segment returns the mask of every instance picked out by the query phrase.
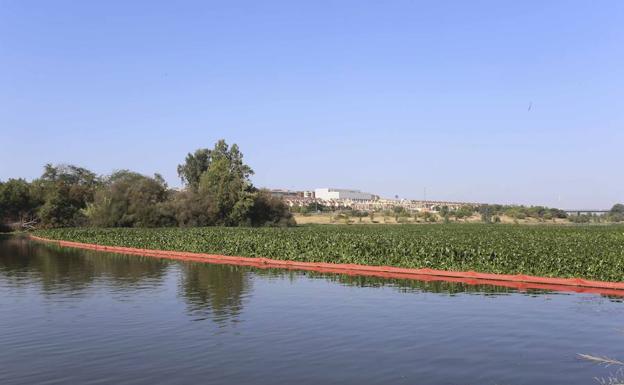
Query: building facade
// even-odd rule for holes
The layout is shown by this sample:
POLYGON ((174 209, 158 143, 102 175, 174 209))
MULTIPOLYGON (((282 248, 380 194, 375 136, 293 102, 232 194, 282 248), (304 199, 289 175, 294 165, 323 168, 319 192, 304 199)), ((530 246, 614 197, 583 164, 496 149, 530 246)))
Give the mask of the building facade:
POLYGON ((373 194, 362 192, 359 190, 339 189, 331 188, 319 188, 314 191, 315 198, 328 201, 333 200, 345 200, 362 201, 371 200, 374 198, 373 194))

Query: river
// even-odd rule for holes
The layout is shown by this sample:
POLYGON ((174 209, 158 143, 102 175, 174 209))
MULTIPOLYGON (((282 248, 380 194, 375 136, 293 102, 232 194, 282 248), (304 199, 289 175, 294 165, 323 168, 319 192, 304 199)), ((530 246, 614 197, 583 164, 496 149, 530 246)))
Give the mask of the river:
POLYGON ((36 243, 23 238, 2 236, 0 240, 0 384, 339 384, 477 384, 481 385, 590 384, 617 372, 617 366, 605 367, 579 359, 578 352, 624 359, 624 304, 621 298, 598 295, 536 291, 522 292, 495 286, 472 286, 456 283, 391 280, 173 261, 70 249, 36 243))

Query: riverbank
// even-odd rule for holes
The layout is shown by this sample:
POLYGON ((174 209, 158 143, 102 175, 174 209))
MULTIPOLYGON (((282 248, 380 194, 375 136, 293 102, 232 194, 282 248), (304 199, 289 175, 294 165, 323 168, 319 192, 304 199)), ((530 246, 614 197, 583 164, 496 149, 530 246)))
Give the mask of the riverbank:
POLYGON ((624 226, 586 226, 564 227, 542 226, 504 226, 463 224, 459 225, 401 226, 316 226, 289 228, 224 228, 98 229, 91 228, 39 230, 33 234, 42 238, 115 247, 154 250, 164 253, 175 252, 255 258, 266 258, 280 262, 337 264, 379 266, 408 269, 427 269, 456 272, 475 271, 482 273, 512 275, 526 275, 555 278, 578 278, 597 281, 624 282, 624 226))

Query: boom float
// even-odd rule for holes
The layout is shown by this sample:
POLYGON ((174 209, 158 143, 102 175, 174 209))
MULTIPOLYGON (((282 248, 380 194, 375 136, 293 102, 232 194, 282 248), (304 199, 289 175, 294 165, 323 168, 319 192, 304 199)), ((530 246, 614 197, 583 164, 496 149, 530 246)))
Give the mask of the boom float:
POLYGON ((124 254, 146 256, 167 259, 218 264, 236 265, 267 269, 274 268, 352 275, 369 276, 398 279, 409 279, 425 281, 440 281, 455 282, 473 285, 493 285, 514 288, 519 290, 536 289, 620 296, 624 297, 624 282, 612 282, 588 280, 577 278, 561 278, 543 277, 519 274, 515 275, 484 273, 469 271, 452 271, 428 269, 419 269, 351 264, 343 264, 306 262, 279 260, 266 258, 231 256, 213 254, 171 251, 113 246, 105 246, 94 244, 49 239, 30 235, 33 240, 59 245, 57 246, 124 254))

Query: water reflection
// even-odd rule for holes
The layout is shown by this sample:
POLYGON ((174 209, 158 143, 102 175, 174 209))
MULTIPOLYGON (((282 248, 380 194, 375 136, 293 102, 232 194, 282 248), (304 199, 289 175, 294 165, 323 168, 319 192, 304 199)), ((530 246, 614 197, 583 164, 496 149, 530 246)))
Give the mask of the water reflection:
MULTIPOLYGON (((63 248, 53 245, 33 242, 24 237, 14 236, 0 236, 0 275, 9 285, 20 286, 30 285, 34 281, 39 282, 42 292, 49 294, 70 292, 74 295, 79 295, 98 282, 119 289, 130 288, 157 287, 164 284, 169 273, 178 281, 178 295, 187 304, 189 313, 197 319, 209 318, 221 323, 227 320, 236 322, 244 307, 245 299, 252 291, 252 276, 262 277, 266 279, 287 279, 293 281, 310 278, 324 280, 346 286, 375 288, 388 287, 407 293, 433 293, 447 295, 471 294, 489 296, 502 296, 518 293, 517 289, 490 285, 474 285, 458 282, 436 281, 422 281, 406 279, 392 279, 341 274, 290 271, 279 269, 258 269, 237 266, 174 262, 169 260, 63 248)), ((524 292, 528 295, 540 295, 557 292, 532 289, 524 292)), ((623 298, 602 296, 610 301, 621 302, 623 298)))
POLYGON ((11 237, 3 236, 0 240, 0 277, 8 285, 16 287, 30 287, 35 283, 39 284, 41 292, 47 295, 64 295, 80 296, 96 285, 105 285, 117 290, 147 288, 152 289, 164 285, 168 275, 179 281, 178 293, 188 306, 188 311, 197 319, 209 318, 219 323, 227 320, 236 321, 243 307, 243 299, 250 290, 249 270, 242 267, 193 263, 179 263, 164 259, 62 248, 52 244, 44 244, 30 241, 25 237, 15 236, 11 237))
POLYGON ((0 238, 0 275, 6 278, 9 284, 18 286, 31 284, 35 280, 41 282, 41 290, 45 293, 55 293, 65 291, 72 291, 75 295, 87 289, 99 279, 105 279, 111 285, 119 288, 140 286, 148 282, 153 284, 162 281, 169 262, 164 260, 157 260, 144 257, 133 257, 63 248, 53 245, 32 242, 23 237, 6 237, 0 238))
MULTIPOLYGON (((393 287, 402 292, 422 292, 451 295, 464 294, 471 294, 489 296, 509 295, 513 293, 517 293, 518 289, 500 286, 481 284, 472 285, 460 282, 452 282, 440 280, 425 281, 405 279, 392 279, 362 276, 336 275, 326 277, 328 280, 350 286, 367 287, 393 287)), ((536 289, 528 289, 524 293, 531 295, 536 295, 549 293, 553 293, 552 291, 536 289)))
POLYGON ((236 322, 243 306, 243 299, 250 291, 251 282, 247 269, 236 266, 203 264, 199 263, 184 263, 183 268, 183 273, 181 277, 180 293, 189 305, 190 312, 199 319, 210 318, 220 323, 229 320, 236 322))

